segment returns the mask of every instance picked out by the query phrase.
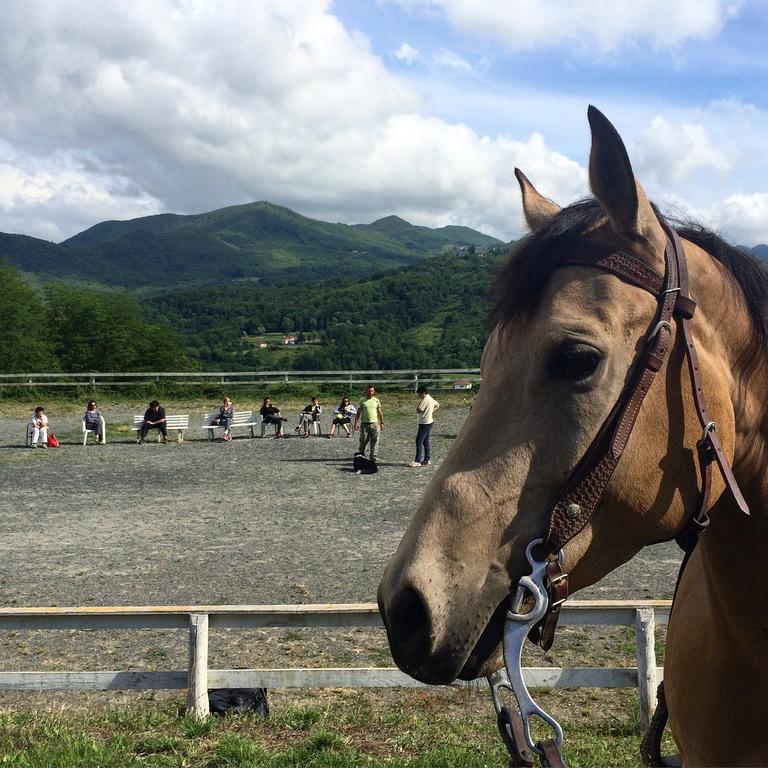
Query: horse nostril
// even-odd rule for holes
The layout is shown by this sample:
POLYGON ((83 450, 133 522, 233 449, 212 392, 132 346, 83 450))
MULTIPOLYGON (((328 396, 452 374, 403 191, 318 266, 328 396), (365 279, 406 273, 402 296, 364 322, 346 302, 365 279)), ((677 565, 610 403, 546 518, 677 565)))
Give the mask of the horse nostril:
POLYGON ((419 658, 428 652, 430 641, 430 621, 426 606, 420 594, 414 588, 406 587, 391 602, 388 613, 388 625, 391 647, 395 661, 406 664, 416 658, 419 658))

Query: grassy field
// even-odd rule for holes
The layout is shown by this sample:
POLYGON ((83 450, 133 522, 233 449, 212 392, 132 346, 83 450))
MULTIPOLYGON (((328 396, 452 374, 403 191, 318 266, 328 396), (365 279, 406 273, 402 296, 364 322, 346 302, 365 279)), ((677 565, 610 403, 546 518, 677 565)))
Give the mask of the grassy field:
MULTIPOLYGON (((235 715, 198 722, 180 715, 181 699, 105 711, 21 712, 0 711, 0 765, 16 768, 113 768, 135 766, 202 768, 306 768, 499 768, 506 765, 506 754, 496 732, 490 702, 479 691, 436 690, 399 693, 397 702, 382 702, 376 693, 342 691, 321 694, 300 704, 272 704, 273 713, 266 721, 249 715, 235 715)), ((572 720, 563 721, 566 737, 564 754, 571 768, 605 768, 609 766, 640 766, 639 751, 640 729, 634 717, 596 711, 584 718, 577 709, 572 720)), ((631 712, 634 694, 623 692, 616 703, 631 712)), ((547 699, 576 692, 541 693, 540 700, 547 707, 547 699)))
MULTIPOLYGON (((292 384, 284 387, 273 387, 268 391, 263 387, 218 385, 214 382, 210 386, 193 388, 185 392, 183 386, 176 387, 174 391, 163 392, 151 391, 105 391, 84 389, 80 392, 24 391, 12 396, 0 390, 0 417, 27 419, 36 405, 42 403, 49 414, 53 411, 61 415, 74 415, 83 413, 88 399, 96 399, 102 409, 107 405, 143 414, 149 400, 155 398, 175 412, 204 412, 219 406, 224 395, 230 396, 239 408, 258 410, 264 397, 268 395, 285 410, 292 413, 303 408, 314 394, 319 394, 324 408, 330 413, 337 406, 344 387, 339 385, 292 384)), ((413 420, 417 397, 411 392, 389 391, 377 386, 377 394, 382 400, 388 419, 413 420)), ((435 390, 434 395, 444 407, 462 407, 470 405, 476 394, 474 390, 467 391, 435 390)), ((363 386, 348 394, 354 404, 364 396, 363 386)))

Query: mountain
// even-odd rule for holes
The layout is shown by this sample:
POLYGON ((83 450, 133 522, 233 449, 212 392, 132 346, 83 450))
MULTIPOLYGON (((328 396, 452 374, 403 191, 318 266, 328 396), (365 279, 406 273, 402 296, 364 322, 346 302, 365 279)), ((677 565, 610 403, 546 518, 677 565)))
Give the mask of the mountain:
POLYGON ((760 259, 768 261, 768 244, 759 244, 751 248, 752 253, 756 255, 760 259))
POLYGON ((367 225, 352 225, 361 230, 379 233, 407 248, 423 251, 433 251, 438 247, 457 245, 466 246, 472 246, 484 248, 501 246, 501 241, 466 227, 452 225, 436 229, 412 225, 398 216, 389 216, 367 225))
POLYGON ((164 214, 125 221, 107 221, 96 225, 58 245, 23 236, 0 234, 0 258, 19 268, 46 279, 74 279, 130 288, 145 288, 169 285, 224 282, 235 279, 255 279, 266 285, 298 280, 311 281, 332 276, 360 277, 414 263, 447 247, 501 247, 503 242, 465 227, 426 228, 414 226, 394 216, 364 226, 329 223, 307 218, 287 208, 261 201, 196 215, 164 214))

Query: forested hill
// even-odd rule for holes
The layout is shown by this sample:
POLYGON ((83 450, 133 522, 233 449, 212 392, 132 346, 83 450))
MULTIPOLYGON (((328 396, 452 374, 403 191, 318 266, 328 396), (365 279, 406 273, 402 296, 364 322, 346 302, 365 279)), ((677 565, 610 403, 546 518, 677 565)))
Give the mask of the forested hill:
POLYGON ((500 249, 484 254, 468 252, 430 257, 418 265, 394 270, 366 280, 327 280, 312 284, 296 284, 270 288, 245 285, 235 291, 205 287, 184 289, 148 298, 142 304, 149 320, 173 329, 184 341, 186 351, 207 370, 254 370, 299 369, 307 370, 430 367, 477 367, 487 334, 486 324, 488 287, 505 254, 500 249), (282 344, 283 334, 296 335, 298 344, 289 347, 282 344))
POLYGON ((394 216, 366 225, 333 224, 312 219, 266 201, 187 216, 166 214, 129 220, 102 222, 58 245, 30 237, 0 234, 0 259, 45 281, 66 279, 100 283, 134 289, 168 285, 213 283, 236 279, 255 279, 266 285, 296 280, 309 281, 335 276, 366 277, 385 270, 415 263, 446 248, 502 246, 501 241, 465 227, 431 228, 414 226, 394 216))

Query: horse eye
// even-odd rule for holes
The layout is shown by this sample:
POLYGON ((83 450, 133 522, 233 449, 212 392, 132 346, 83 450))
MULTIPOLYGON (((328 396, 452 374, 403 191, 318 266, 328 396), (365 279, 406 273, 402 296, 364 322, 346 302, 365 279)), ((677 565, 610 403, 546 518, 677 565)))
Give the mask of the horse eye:
POLYGON ((556 379, 574 381, 582 381, 593 375, 597 369, 602 359, 602 355, 596 348, 582 344, 568 343, 559 347, 550 358, 547 366, 549 374, 556 379))

